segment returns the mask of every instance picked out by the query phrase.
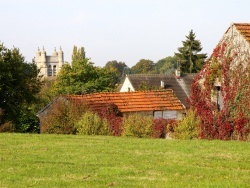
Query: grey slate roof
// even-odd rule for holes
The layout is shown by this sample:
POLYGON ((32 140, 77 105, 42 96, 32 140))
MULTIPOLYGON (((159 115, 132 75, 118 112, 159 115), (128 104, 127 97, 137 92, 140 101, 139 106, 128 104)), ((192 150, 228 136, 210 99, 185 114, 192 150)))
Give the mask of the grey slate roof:
POLYGON ((187 101, 186 101, 190 94, 191 85, 194 78, 195 78, 196 74, 182 74, 180 78, 176 78, 176 76, 172 74, 129 74, 127 76, 136 91, 138 90, 142 82, 146 83, 150 86, 156 89, 160 89, 161 83, 162 80, 164 83, 164 89, 172 89, 178 98, 186 108, 187 106, 187 101))

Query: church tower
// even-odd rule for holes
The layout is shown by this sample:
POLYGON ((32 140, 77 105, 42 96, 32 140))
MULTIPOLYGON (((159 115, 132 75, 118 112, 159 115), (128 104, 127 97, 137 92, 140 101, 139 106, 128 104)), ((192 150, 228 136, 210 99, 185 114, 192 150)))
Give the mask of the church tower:
POLYGON ((44 47, 43 48, 41 52, 39 48, 38 47, 38 51, 36 53, 35 62, 38 68, 39 72, 39 77, 44 78, 52 78, 56 76, 58 74, 64 63, 64 56, 61 46, 59 52, 56 51, 56 47, 53 52, 51 56, 47 56, 44 47))

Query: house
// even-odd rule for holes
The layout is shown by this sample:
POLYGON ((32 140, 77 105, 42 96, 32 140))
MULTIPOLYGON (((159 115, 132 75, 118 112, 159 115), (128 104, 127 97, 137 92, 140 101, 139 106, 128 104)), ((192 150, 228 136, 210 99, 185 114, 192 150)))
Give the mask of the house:
POLYGON ((125 79, 124 80, 118 90, 120 92, 126 92, 143 90, 147 89, 151 90, 168 89, 172 89, 175 94, 182 104, 187 108, 188 105, 186 101, 190 94, 191 83, 196 75, 195 73, 191 74, 181 74, 183 75, 173 74, 132 74, 126 75, 125 79))
POLYGON ((111 104, 115 104, 124 117, 125 116, 135 113, 138 113, 156 118, 174 119, 181 120, 184 112, 185 112, 185 108, 180 101, 175 95, 172 89, 165 89, 167 90, 155 91, 149 91, 127 92, 114 92, 96 93, 81 95, 72 95, 62 96, 58 97, 49 104, 44 108, 37 113, 37 117, 39 118, 40 122, 40 126, 43 126, 43 122, 46 121, 46 117, 56 106, 57 102, 64 101, 69 101, 75 103, 75 105, 83 105, 87 106, 91 110, 96 111, 100 110, 104 107, 107 107, 111 104))
POLYGON ((221 39, 216 46, 210 58, 206 62, 201 71, 197 75, 192 84, 191 94, 189 98, 191 108, 194 109, 201 120, 200 128, 201 132, 200 134, 202 138, 214 139, 228 139, 249 140, 250 136, 250 115, 250 81, 249 77, 250 69, 250 23, 232 23, 223 35, 221 39))
MULTIPOLYGON (((240 69, 238 68, 243 69, 249 64, 250 60, 250 23, 232 23, 230 26, 223 35, 220 41, 218 42, 217 47, 220 46, 224 45, 224 54, 230 54, 231 58, 233 55, 232 61, 230 64, 230 69, 233 70, 240 69)), ((217 103, 218 109, 222 109, 224 105, 224 103, 222 93, 222 85, 221 81, 222 82, 224 78, 217 78, 214 82, 214 86, 213 91, 214 95, 211 95, 211 100, 216 103, 217 103)), ((206 71, 207 70, 202 70, 200 74, 200 79, 199 81, 203 88, 203 84, 205 80, 205 73, 201 73, 206 71)), ((207 61, 206 64, 210 64, 214 60, 212 59, 216 52, 213 52, 211 56, 207 61)), ((248 77, 248 75, 241 75, 244 76, 248 77)), ((210 67, 212 66, 210 65, 206 65, 210 67)))
POLYGON ((225 43, 227 44, 226 49, 227 51, 231 50, 231 54, 232 53, 238 54, 237 58, 234 59, 234 64, 237 65, 238 65, 238 63, 243 61, 246 63, 248 63, 250 59, 250 23, 232 23, 228 29, 226 31, 219 42, 217 46, 222 44, 225 43))
POLYGON ((174 92, 170 88, 165 90, 157 91, 149 91, 127 92, 117 92, 95 93, 83 95, 72 95, 64 96, 68 101, 72 101, 77 104, 81 104, 82 102, 89 107, 92 111, 97 111, 102 108, 111 104, 115 104, 123 115, 124 116, 135 113, 139 113, 145 115, 151 116, 155 118, 176 119, 181 119, 185 109, 180 100, 175 96, 174 92))

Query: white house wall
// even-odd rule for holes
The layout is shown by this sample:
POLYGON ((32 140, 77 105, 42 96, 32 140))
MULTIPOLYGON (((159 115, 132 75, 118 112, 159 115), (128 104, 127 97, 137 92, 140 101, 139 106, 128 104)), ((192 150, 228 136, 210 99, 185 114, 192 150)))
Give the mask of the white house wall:
POLYGON ((130 92, 128 91, 134 92, 135 90, 132 85, 128 78, 129 77, 126 77, 124 82, 120 90, 120 92, 130 92))
POLYGON ((237 66, 239 62, 243 62, 247 63, 250 59, 249 48, 250 50, 250 45, 237 29, 235 25, 232 24, 230 28, 228 30, 223 36, 220 42, 219 43, 221 44, 225 42, 226 44, 227 51, 231 50, 232 53, 231 54, 237 53, 237 57, 235 57, 234 61, 234 65, 237 66))

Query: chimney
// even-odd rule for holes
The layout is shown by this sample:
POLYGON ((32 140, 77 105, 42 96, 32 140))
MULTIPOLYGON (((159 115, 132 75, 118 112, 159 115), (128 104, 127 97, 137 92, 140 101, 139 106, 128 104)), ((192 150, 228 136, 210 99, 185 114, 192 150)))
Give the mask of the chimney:
POLYGON ((181 74, 180 70, 178 68, 177 70, 176 68, 175 73, 176 78, 180 78, 181 74))
POLYGON ((164 88, 165 86, 164 81, 161 81, 161 88, 164 88))

